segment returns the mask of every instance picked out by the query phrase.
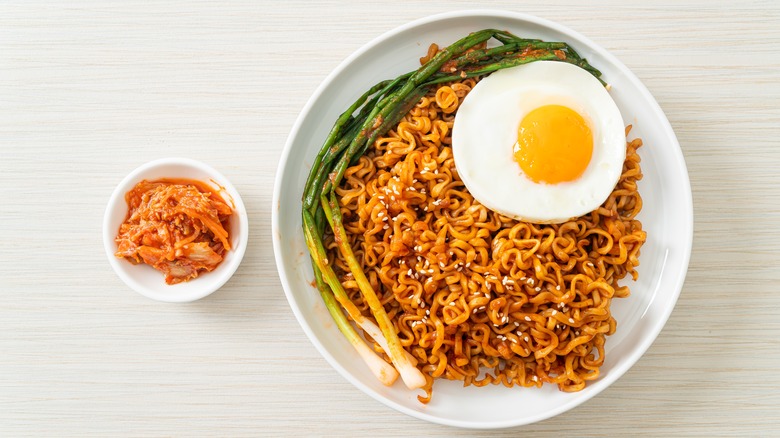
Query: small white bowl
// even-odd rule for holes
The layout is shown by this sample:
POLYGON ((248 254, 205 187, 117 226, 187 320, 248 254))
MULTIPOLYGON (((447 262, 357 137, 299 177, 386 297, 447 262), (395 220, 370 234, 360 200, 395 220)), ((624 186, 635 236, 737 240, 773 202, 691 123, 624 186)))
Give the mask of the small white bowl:
POLYGON ((248 239, 248 221, 246 209, 239 194, 233 185, 220 173, 208 165, 195 160, 183 158, 166 158, 149 162, 139 167, 125 177, 112 193, 105 212, 103 224, 103 241, 108 260, 116 273, 128 286, 146 297, 165 302, 191 302, 202 298, 214 292, 226 283, 237 269, 244 255, 248 239), (183 178, 197 180, 210 185, 233 208, 234 214, 230 216, 229 223, 231 250, 226 253, 223 260, 213 271, 202 273, 197 277, 188 281, 172 285, 166 284, 164 274, 145 264, 135 265, 114 255, 117 249, 115 241, 120 225, 125 220, 128 210, 124 195, 142 180, 154 180, 162 178, 183 178))

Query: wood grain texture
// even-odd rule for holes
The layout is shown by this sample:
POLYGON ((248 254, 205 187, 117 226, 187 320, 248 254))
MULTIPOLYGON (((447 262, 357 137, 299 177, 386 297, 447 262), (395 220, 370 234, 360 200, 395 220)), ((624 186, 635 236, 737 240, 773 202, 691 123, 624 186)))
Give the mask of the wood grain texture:
MULTIPOLYGON (((338 375, 313 348, 291 313, 275 271, 270 237, 271 192, 278 159, 294 119, 318 84, 348 55, 374 37, 408 21, 438 12, 475 7, 468 1, 393 2, 209 2, 37 2, 7 1, 0 3, 0 224, 4 238, 0 248, 0 436, 318 435, 331 436, 474 436, 478 433, 429 424, 400 414, 369 398, 338 375), (250 216, 250 245, 240 270, 221 291, 194 304, 174 305, 153 302, 129 290, 110 269, 100 240, 103 211, 113 187, 138 164, 165 156, 186 156, 207 162, 228 176, 243 196, 250 216)), ((489 435, 614 436, 746 436, 775 435, 780 427, 780 249, 780 7, 776 1, 605 1, 583 3, 572 1, 496 1, 489 7, 525 12, 560 22, 592 38, 628 65, 655 95, 678 135, 689 168, 695 207, 694 247, 686 284, 670 321, 648 353, 616 384, 586 404, 548 421, 489 435)))

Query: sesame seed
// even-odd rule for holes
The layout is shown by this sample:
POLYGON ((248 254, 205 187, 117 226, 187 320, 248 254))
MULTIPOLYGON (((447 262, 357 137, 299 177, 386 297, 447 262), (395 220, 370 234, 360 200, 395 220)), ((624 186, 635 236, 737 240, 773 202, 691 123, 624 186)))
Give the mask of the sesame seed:
POLYGON ((519 326, 519 322, 515 321, 514 324, 516 327, 519 326))
POLYGON ((560 291, 561 290, 561 286, 559 284, 557 287, 556 285, 556 290, 560 291))
POLYGON ((413 272, 412 269, 409 269, 407 273, 408 276, 411 276, 413 272))
POLYGON ((573 323, 571 324, 575 323, 575 320, 573 318, 569 318, 569 323, 573 323))
POLYGON ((530 322, 531 320, 532 319, 528 316, 526 316, 524 317, 525 321, 526 321, 530 322))
POLYGON ((552 313, 551 313, 553 316, 557 314, 558 312, 556 310, 552 310, 552 313))
POLYGON ((540 292, 541 290, 541 288, 540 287, 536 287, 535 290, 536 292, 540 292))

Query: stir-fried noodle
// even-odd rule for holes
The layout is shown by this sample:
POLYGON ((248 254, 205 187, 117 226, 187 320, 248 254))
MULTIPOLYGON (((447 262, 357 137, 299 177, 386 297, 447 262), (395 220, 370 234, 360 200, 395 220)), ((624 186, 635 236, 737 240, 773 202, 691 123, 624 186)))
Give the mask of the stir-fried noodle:
MULTIPOLYGON (((425 401, 429 401, 434 378, 460 379, 466 385, 541 386, 544 382, 557 384, 562 391, 579 391, 587 381, 597 378, 604 359, 605 337, 615 332, 616 322, 609 311, 612 298, 629 296, 629 288, 617 283, 627 275, 637 278, 638 253, 646 235, 636 217, 643 205, 635 183, 642 177, 636 149, 642 145, 639 139, 628 142, 622 176, 608 199, 594 212, 561 224, 540 225, 516 221, 487 209, 472 197, 459 178, 452 155, 450 135, 458 105, 477 82, 474 78, 443 85, 426 96, 391 130, 348 170, 337 192, 351 246, 395 326, 403 346, 418 360, 417 366, 427 378, 425 401)), ((325 241, 340 280, 352 300, 368 318, 372 315, 331 235, 325 241)))

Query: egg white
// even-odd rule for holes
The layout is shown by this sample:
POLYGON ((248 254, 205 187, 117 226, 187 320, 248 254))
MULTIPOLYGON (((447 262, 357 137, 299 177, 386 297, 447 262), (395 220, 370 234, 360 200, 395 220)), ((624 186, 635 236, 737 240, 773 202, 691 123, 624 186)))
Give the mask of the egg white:
POLYGON ((621 174, 626 152, 625 127, 619 109, 603 85, 588 72, 572 64, 554 61, 541 61, 498 71, 483 79, 471 90, 458 109, 452 132, 452 147, 456 168, 467 189, 480 203, 499 213, 519 220, 536 223, 560 223, 593 211, 605 201, 614 188, 621 174), (517 141, 517 131, 522 118, 537 107, 554 104, 566 106, 579 113, 590 127, 593 135, 593 153, 590 163, 581 176, 574 181, 552 184, 534 182, 524 174, 513 156, 513 148, 517 141))

